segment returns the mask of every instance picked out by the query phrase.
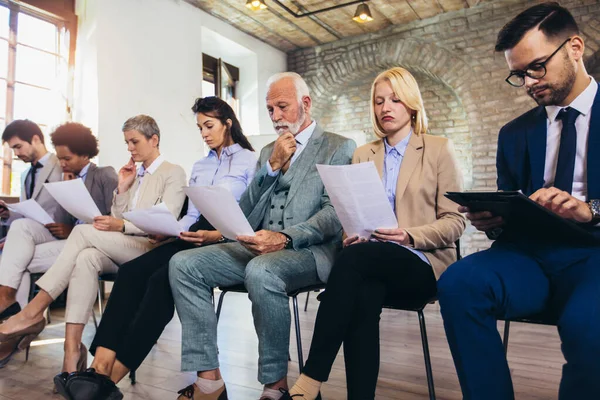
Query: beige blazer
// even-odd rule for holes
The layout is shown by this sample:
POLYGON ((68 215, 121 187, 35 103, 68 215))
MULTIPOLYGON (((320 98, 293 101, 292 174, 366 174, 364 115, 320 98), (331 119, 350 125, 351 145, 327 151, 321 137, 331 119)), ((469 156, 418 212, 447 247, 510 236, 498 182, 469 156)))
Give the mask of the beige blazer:
MULTIPOLYGON (((182 208, 186 195, 183 189, 187 184, 185 171, 178 165, 164 161, 153 174, 146 174, 142 181, 138 198, 134 208, 141 209, 146 209, 162 202, 164 202, 173 215, 178 218, 182 208)), ((123 219, 123 213, 130 210, 130 205, 134 197, 139 184, 139 177, 137 177, 129 190, 121 194, 114 194, 111 210, 111 215, 116 218, 123 219)), ((136 235, 146 235, 145 233, 125 219, 125 234, 136 235)))
MULTIPOLYGON (((429 135, 419 135, 413 134, 408 143, 400 169, 396 190, 395 208, 399 228, 405 228, 414 241, 414 248, 423 252, 432 265, 436 278, 452 263, 456 261, 455 242, 461 237, 466 225, 465 219, 457 210, 457 205, 443 195, 448 191, 462 191, 462 175, 454 153, 453 145, 447 138, 429 135)), ((353 163, 374 161, 379 174, 383 177, 385 146, 382 139, 358 147, 353 156, 353 163)))

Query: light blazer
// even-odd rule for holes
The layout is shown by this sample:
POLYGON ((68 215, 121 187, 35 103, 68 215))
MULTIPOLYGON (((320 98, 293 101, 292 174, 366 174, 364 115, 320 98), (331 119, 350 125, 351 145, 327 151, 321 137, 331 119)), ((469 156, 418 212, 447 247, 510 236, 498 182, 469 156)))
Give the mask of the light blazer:
MULTIPOLYGON (((395 208, 399 227, 405 229, 414 240, 414 248, 423 252, 432 265, 436 278, 452 263, 456 261, 455 242, 461 237, 466 225, 465 219, 457 210, 457 205, 443 195, 448 191, 462 191, 462 177, 451 142, 446 138, 424 134, 420 135, 412 134, 405 152, 399 173, 396 189, 395 208)), ((385 148, 382 138, 359 147, 354 154, 352 163, 374 161, 380 176, 383 176, 385 148)))
MULTIPOLYGON (((150 208, 155 205, 164 202, 172 214, 177 218, 181 211, 186 195, 183 189, 187 184, 185 171, 178 165, 164 161, 153 174, 146 174, 143 179, 135 208, 144 209, 150 208)), ((124 219, 123 213, 129 211, 129 206, 139 185, 139 177, 137 177, 129 190, 121 194, 115 192, 112 204, 111 215, 116 218, 124 219)), ((138 235, 146 235, 146 233, 139 229, 129 221, 125 220, 125 234, 138 235)))
POLYGON ((114 191, 117 187, 118 177, 113 167, 109 166, 105 167, 99 167, 93 163, 90 164, 84 184, 97 206, 102 215, 108 215, 111 213, 111 209, 114 191))
MULTIPOLYGON (((284 208, 282 233, 289 235, 292 239, 294 249, 308 248, 315 257, 318 275, 322 282, 326 282, 332 267, 336 254, 341 247, 342 228, 316 168, 316 164, 342 165, 349 164, 356 145, 354 141, 332 133, 326 132, 317 124, 311 137, 302 153, 286 173, 290 173, 295 169, 293 179, 284 208)), ((251 183, 240 199, 240 206, 254 230, 258 230, 271 203, 271 197, 281 173, 275 177, 268 176, 266 162, 270 157, 274 147, 274 141, 263 148, 259 157, 256 175, 251 183)))
MULTIPOLYGON (((50 157, 40 171, 37 177, 31 199, 35 200, 57 223, 72 223, 72 218, 55 200, 44 187, 44 183, 63 181, 63 172, 58 159, 55 154, 50 153, 50 157)), ((31 166, 21 174, 21 190, 20 201, 27 201, 25 182, 27 176, 31 168, 31 166)))

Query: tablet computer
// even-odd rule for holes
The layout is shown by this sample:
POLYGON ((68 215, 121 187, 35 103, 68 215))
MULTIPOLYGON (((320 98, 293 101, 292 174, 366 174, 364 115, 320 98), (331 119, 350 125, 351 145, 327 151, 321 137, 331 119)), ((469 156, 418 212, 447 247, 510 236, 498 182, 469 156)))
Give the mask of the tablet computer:
POLYGON ((506 223, 506 229, 512 231, 553 242, 574 243, 585 245, 600 245, 600 240, 596 239, 592 232, 583 225, 564 218, 538 204, 519 192, 513 191, 498 192, 447 192, 445 196, 458 204, 468 207, 472 212, 489 211, 495 215, 502 216, 506 223))

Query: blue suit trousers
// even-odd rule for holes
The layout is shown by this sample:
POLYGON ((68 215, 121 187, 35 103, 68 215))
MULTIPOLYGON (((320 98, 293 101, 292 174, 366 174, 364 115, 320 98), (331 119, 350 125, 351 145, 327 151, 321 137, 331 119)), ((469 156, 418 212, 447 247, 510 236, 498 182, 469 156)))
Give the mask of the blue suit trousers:
POLYGON ((509 369, 497 327, 497 320, 528 316, 549 309, 557 316, 559 334, 565 359, 559 393, 559 400, 590 399, 600 399, 600 247, 579 247, 543 244, 524 238, 517 240, 498 240, 490 249, 469 256, 449 267, 438 281, 438 294, 447 337, 458 374, 464 399, 484 400, 507 400, 515 398, 509 369))

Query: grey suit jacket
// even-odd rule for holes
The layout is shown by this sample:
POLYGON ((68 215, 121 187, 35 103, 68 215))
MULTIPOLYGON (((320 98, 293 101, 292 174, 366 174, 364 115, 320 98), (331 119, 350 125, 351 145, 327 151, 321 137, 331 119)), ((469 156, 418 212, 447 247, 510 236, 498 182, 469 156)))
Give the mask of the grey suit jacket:
MULTIPOLYGON (((62 181, 63 177, 63 172, 58 159, 53 153, 50 153, 50 158, 40 171, 35 183, 34 190, 31 199, 37 201, 44 210, 58 223, 71 223, 73 218, 57 203, 44 187, 44 183, 62 181)), ((26 201, 25 181, 31 166, 21 174, 21 190, 20 201, 26 201)))
MULTIPOLYGON (((316 168, 316 164, 342 165, 350 163, 356 146, 353 140, 325 131, 317 124, 316 128, 302 153, 289 170, 296 169, 284 208, 282 233, 289 235, 292 239, 294 249, 308 248, 314 254, 319 278, 326 283, 336 255, 341 247, 342 228, 316 168)), ((258 229, 263 221, 265 213, 270 205, 273 191, 281 174, 274 177, 268 175, 266 163, 270 157, 274 147, 274 141, 263 148, 258 161, 257 172, 253 180, 241 198, 239 203, 254 230, 258 229)))
POLYGON ((90 164, 85 181, 85 185, 92 197, 102 215, 110 215, 114 192, 118 183, 118 177, 116 172, 113 167, 109 166, 105 167, 98 167, 93 163, 90 164))

